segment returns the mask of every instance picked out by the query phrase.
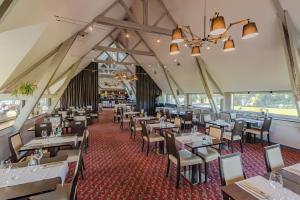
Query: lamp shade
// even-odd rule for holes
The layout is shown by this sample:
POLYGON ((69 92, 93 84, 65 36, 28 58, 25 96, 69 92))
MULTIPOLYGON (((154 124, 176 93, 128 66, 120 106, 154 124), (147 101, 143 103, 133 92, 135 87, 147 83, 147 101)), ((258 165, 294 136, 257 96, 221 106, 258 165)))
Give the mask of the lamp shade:
POLYGON ((180 53, 179 48, 177 43, 173 43, 171 44, 170 45, 170 55, 175 55, 180 53))
POLYGON ((234 41, 232 39, 228 38, 224 43, 224 47, 223 48, 224 52, 227 52, 235 50, 235 48, 234 41))
POLYGON ((256 24, 253 22, 249 22, 248 20, 248 23, 243 26, 242 40, 243 39, 249 39, 254 37, 258 35, 259 35, 256 24))
POLYGON ((211 19, 210 34, 211 35, 218 35, 222 34, 226 31, 226 27, 224 18, 223 16, 219 16, 219 15, 217 12, 214 17, 211 19))
POLYGON ((200 47, 198 46, 194 46, 193 45, 192 50, 191 56, 200 56, 200 47))
POLYGON ((182 30, 182 29, 177 26, 172 32, 172 39, 171 43, 179 43, 184 41, 182 30))

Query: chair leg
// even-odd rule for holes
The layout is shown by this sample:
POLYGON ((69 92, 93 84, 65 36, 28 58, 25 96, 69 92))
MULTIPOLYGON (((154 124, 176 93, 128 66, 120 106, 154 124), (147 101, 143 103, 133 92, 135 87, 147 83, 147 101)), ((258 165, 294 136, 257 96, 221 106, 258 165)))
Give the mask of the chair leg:
POLYGON ((201 168, 201 164, 199 164, 198 167, 199 179, 199 183, 202 183, 202 175, 201 168))
POLYGON ((83 158, 81 159, 83 170, 85 170, 85 166, 83 158))
POLYGON ((208 175, 208 164, 209 163, 205 162, 205 183, 207 183, 208 175))
POLYGON ((84 179, 82 166, 81 165, 79 169, 81 175, 82 181, 84 179))
POLYGON ((240 147, 242 154, 243 152, 243 147, 242 140, 240 140, 240 147))
POLYGON ((234 152, 233 145, 233 141, 231 141, 231 148, 233 154, 234 152))
POLYGON ((147 157, 149 155, 150 143, 148 140, 147 145, 147 157))
POLYGON ((263 134, 261 132, 261 137, 260 138, 262 146, 264 145, 263 138, 263 134))
POLYGON ((168 159, 167 163, 166 176, 167 178, 169 176, 169 172, 170 164, 170 160, 168 159))
POLYGON ((177 165, 177 169, 176 180, 176 188, 179 188, 180 178, 180 167, 181 166, 177 165))
POLYGON ((136 131, 137 130, 134 130, 134 134, 133 138, 135 141, 136 131))
POLYGON ((270 147, 270 137, 268 133, 267 136, 268 144, 270 147))
POLYGON ((144 148, 144 144, 145 142, 143 138, 142 143, 142 153, 144 148))

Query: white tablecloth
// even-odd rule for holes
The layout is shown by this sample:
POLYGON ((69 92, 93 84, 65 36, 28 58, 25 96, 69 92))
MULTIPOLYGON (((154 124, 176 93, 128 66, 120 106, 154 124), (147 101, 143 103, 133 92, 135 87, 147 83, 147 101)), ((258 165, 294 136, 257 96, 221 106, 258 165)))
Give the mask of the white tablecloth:
POLYGON ((61 182, 64 183, 67 174, 69 169, 67 161, 62 161, 60 162, 56 162, 45 164, 40 167, 38 166, 24 167, 20 168, 12 169, 7 173, 6 173, 5 169, 0 169, 0 188, 5 187, 17 185, 26 183, 30 183, 53 178, 59 177, 61 178, 61 182), (35 168, 35 170, 32 169, 35 168))
POLYGON ((204 134, 198 132, 194 135, 190 134, 190 135, 177 136, 176 139, 177 142, 181 144, 183 144, 195 142, 199 142, 203 140, 203 138, 204 134))
POLYGON ((261 176, 257 176, 241 181, 237 182, 236 184, 244 190, 246 191, 255 197, 260 200, 266 200, 269 198, 263 198, 264 195, 262 195, 258 194, 262 192, 265 194, 269 197, 271 197, 270 199, 274 200, 278 200, 280 199, 280 195, 287 197, 289 197, 289 199, 298 200, 300 200, 300 196, 297 194, 285 188, 280 189, 276 188, 273 187, 268 180, 261 176), (260 191, 262 191, 257 194, 252 192, 252 190, 247 187, 243 186, 243 183, 247 183, 248 186, 250 183, 250 188, 254 187, 256 191, 256 189, 260 191))
POLYGON ((283 170, 285 170, 298 176, 300 176, 300 163, 297 164, 283 168, 283 170))
POLYGON ((31 140, 31 141, 24 145, 26 147, 40 145, 47 145, 52 144, 63 143, 74 142, 75 147, 78 139, 77 136, 67 136, 65 137, 50 137, 46 139, 40 138, 31 140))
POLYGON ((174 128, 176 127, 175 124, 169 122, 165 122, 162 126, 160 123, 150 124, 147 125, 147 129, 150 130, 151 133, 154 129, 161 129, 174 128))

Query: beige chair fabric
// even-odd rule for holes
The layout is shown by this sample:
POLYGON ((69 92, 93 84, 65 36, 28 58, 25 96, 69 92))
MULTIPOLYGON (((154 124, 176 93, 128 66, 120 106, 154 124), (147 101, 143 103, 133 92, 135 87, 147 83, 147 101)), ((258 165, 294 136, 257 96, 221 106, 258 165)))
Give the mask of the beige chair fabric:
POLYGON ((265 152, 267 163, 267 164, 271 170, 272 171, 276 171, 282 169, 284 166, 284 162, 282 157, 281 150, 279 145, 277 145, 274 147, 270 146, 266 148, 265 147, 265 152))
POLYGON ((210 136, 216 139, 222 139, 222 130, 220 128, 214 127, 210 126, 212 127, 209 127, 209 136, 210 136))
POLYGON ((220 155, 218 151, 212 148, 199 148, 197 152, 197 153, 206 163, 209 162, 210 162, 219 158, 220 155))
MULTIPOLYGON (((232 137, 232 132, 224 132, 223 134, 223 138, 227 140, 231 140, 230 141, 232 140, 231 135, 232 137)), ((241 136, 240 135, 236 135, 233 137, 233 141, 240 140, 241 140, 241 136)))
POLYGON ((239 154, 237 154, 234 156, 223 158, 220 159, 221 165, 221 171, 223 174, 226 185, 234 184, 235 182, 239 181, 244 180, 244 175, 241 158, 239 154))
MULTIPOLYGON (((150 134, 149 137, 149 142, 152 143, 153 142, 157 142, 164 141, 164 137, 161 136, 157 134, 150 134)), ((146 141, 148 141, 148 138, 145 136, 143 136, 143 139, 146 141)))
POLYGON ((17 134, 12 137, 11 138, 12 147, 13 147, 16 154, 17 155, 19 150, 23 145, 22 141, 21 136, 20 134, 17 134))
POLYGON ((78 115, 80 116, 74 116, 74 121, 85 121, 85 125, 87 128, 87 123, 86 116, 82 116, 78 115))
MULTIPOLYGON (((188 166, 200 164, 202 163, 202 159, 196 155, 187 150, 183 149, 178 152, 179 153, 180 161, 180 166, 188 166)), ((177 160, 173 155, 169 155, 169 158, 174 164, 178 165, 177 160)))

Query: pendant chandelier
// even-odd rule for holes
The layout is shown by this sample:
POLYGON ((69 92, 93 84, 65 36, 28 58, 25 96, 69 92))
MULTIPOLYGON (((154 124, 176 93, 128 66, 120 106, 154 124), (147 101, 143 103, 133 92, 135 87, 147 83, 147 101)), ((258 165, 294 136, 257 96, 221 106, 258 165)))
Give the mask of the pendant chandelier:
POLYGON ((170 46, 170 55, 175 55, 180 53, 179 43, 183 43, 191 48, 191 56, 200 56, 200 52, 202 47, 209 49, 212 44, 217 44, 220 40, 224 42, 223 47, 224 52, 227 52, 235 50, 235 45, 233 40, 229 34, 229 30, 234 26, 239 25, 243 25, 242 35, 242 39, 249 39, 259 35, 256 24, 249 19, 244 19, 231 23, 226 27, 224 16, 220 16, 217 11, 214 16, 210 21, 211 21, 210 27, 210 31, 208 35, 206 35, 206 0, 204 2, 204 34, 202 38, 193 33, 190 26, 182 25, 177 25, 175 29, 172 32, 172 40, 170 46))
POLYGON ((115 79, 117 79, 119 81, 125 80, 132 81, 137 81, 138 79, 137 75, 133 74, 134 75, 128 74, 126 73, 128 72, 120 72, 115 74, 115 79))

